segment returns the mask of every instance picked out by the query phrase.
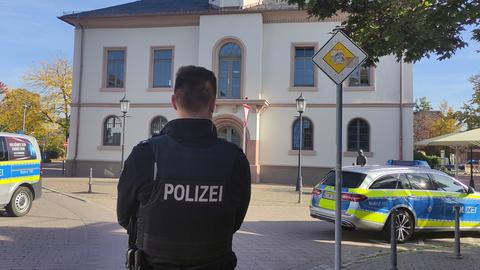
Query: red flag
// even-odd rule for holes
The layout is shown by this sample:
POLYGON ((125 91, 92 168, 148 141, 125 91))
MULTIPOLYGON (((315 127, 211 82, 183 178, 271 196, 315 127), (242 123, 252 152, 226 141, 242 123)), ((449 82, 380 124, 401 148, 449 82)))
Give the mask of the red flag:
POLYGON ((251 106, 250 106, 247 104, 243 104, 244 114, 244 127, 246 127, 248 122, 249 111, 251 110, 251 106))

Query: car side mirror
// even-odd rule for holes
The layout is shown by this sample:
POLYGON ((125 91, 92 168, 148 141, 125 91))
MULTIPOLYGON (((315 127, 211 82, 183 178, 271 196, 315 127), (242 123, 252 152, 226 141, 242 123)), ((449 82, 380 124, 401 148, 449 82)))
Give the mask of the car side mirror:
POLYGON ((476 191, 475 190, 473 187, 469 186, 468 185, 467 194, 472 194, 476 191))

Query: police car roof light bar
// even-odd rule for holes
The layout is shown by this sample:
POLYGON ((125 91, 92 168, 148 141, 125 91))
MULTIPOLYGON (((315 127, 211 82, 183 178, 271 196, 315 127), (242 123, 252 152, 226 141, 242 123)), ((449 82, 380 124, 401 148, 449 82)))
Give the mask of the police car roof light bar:
POLYGON ((397 166, 402 166, 419 167, 430 168, 429 164, 426 161, 422 160, 388 160, 386 163, 386 165, 397 166))

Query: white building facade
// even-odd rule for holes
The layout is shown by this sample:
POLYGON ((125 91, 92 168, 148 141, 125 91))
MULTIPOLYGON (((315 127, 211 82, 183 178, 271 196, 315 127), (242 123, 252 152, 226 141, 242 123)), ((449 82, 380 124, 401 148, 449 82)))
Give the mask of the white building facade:
MULTIPOLYGON (((176 113, 170 105, 176 69, 186 65, 198 65, 214 71, 217 76, 219 94, 213 120, 220 136, 243 146, 243 103, 252 107, 246 131, 246 149, 254 182, 296 183, 297 157, 299 142, 299 123, 295 100, 302 93, 307 102, 307 108, 304 114, 302 159, 304 183, 313 184, 335 165, 335 84, 312 64, 311 57, 332 35, 328 33, 345 18, 340 16, 319 22, 308 18, 305 12, 278 4, 260 1, 195 1, 145 0, 129 4, 100 10, 63 16, 61 19, 75 26, 73 101, 67 164, 68 174, 78 176, 87 175, 91 167, 96 177, 117 177, 120 171, 122 130, 125 125, 125 157, 138 142, 147 139, 159 131, 165 122, 176 118, 176 113), (124 96, 132 102, 125 123, 121 115, 119 101, 124 96)), ((365 151, 369 164, 383 164, 389 159, 413 159, 413 114, 412 65, 397 62, 394 57, 382 57, 377 67, 361 67, 344 84, 343 144, 345 165, 353 164, 359 147, 365 151)))

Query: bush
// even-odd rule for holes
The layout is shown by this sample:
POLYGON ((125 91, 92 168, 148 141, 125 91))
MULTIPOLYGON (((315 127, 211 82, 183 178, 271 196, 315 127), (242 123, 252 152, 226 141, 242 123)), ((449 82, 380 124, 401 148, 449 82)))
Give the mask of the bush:
POLYGON ((414 159, 417 160, 423 160, 427 162, 430 166, 432 168, 437 168, 440 164, 440 158, 437 156, 433 156, 435 155, 429 156, 424 153, 425 152, 416 151, 414 154, 414 159))

